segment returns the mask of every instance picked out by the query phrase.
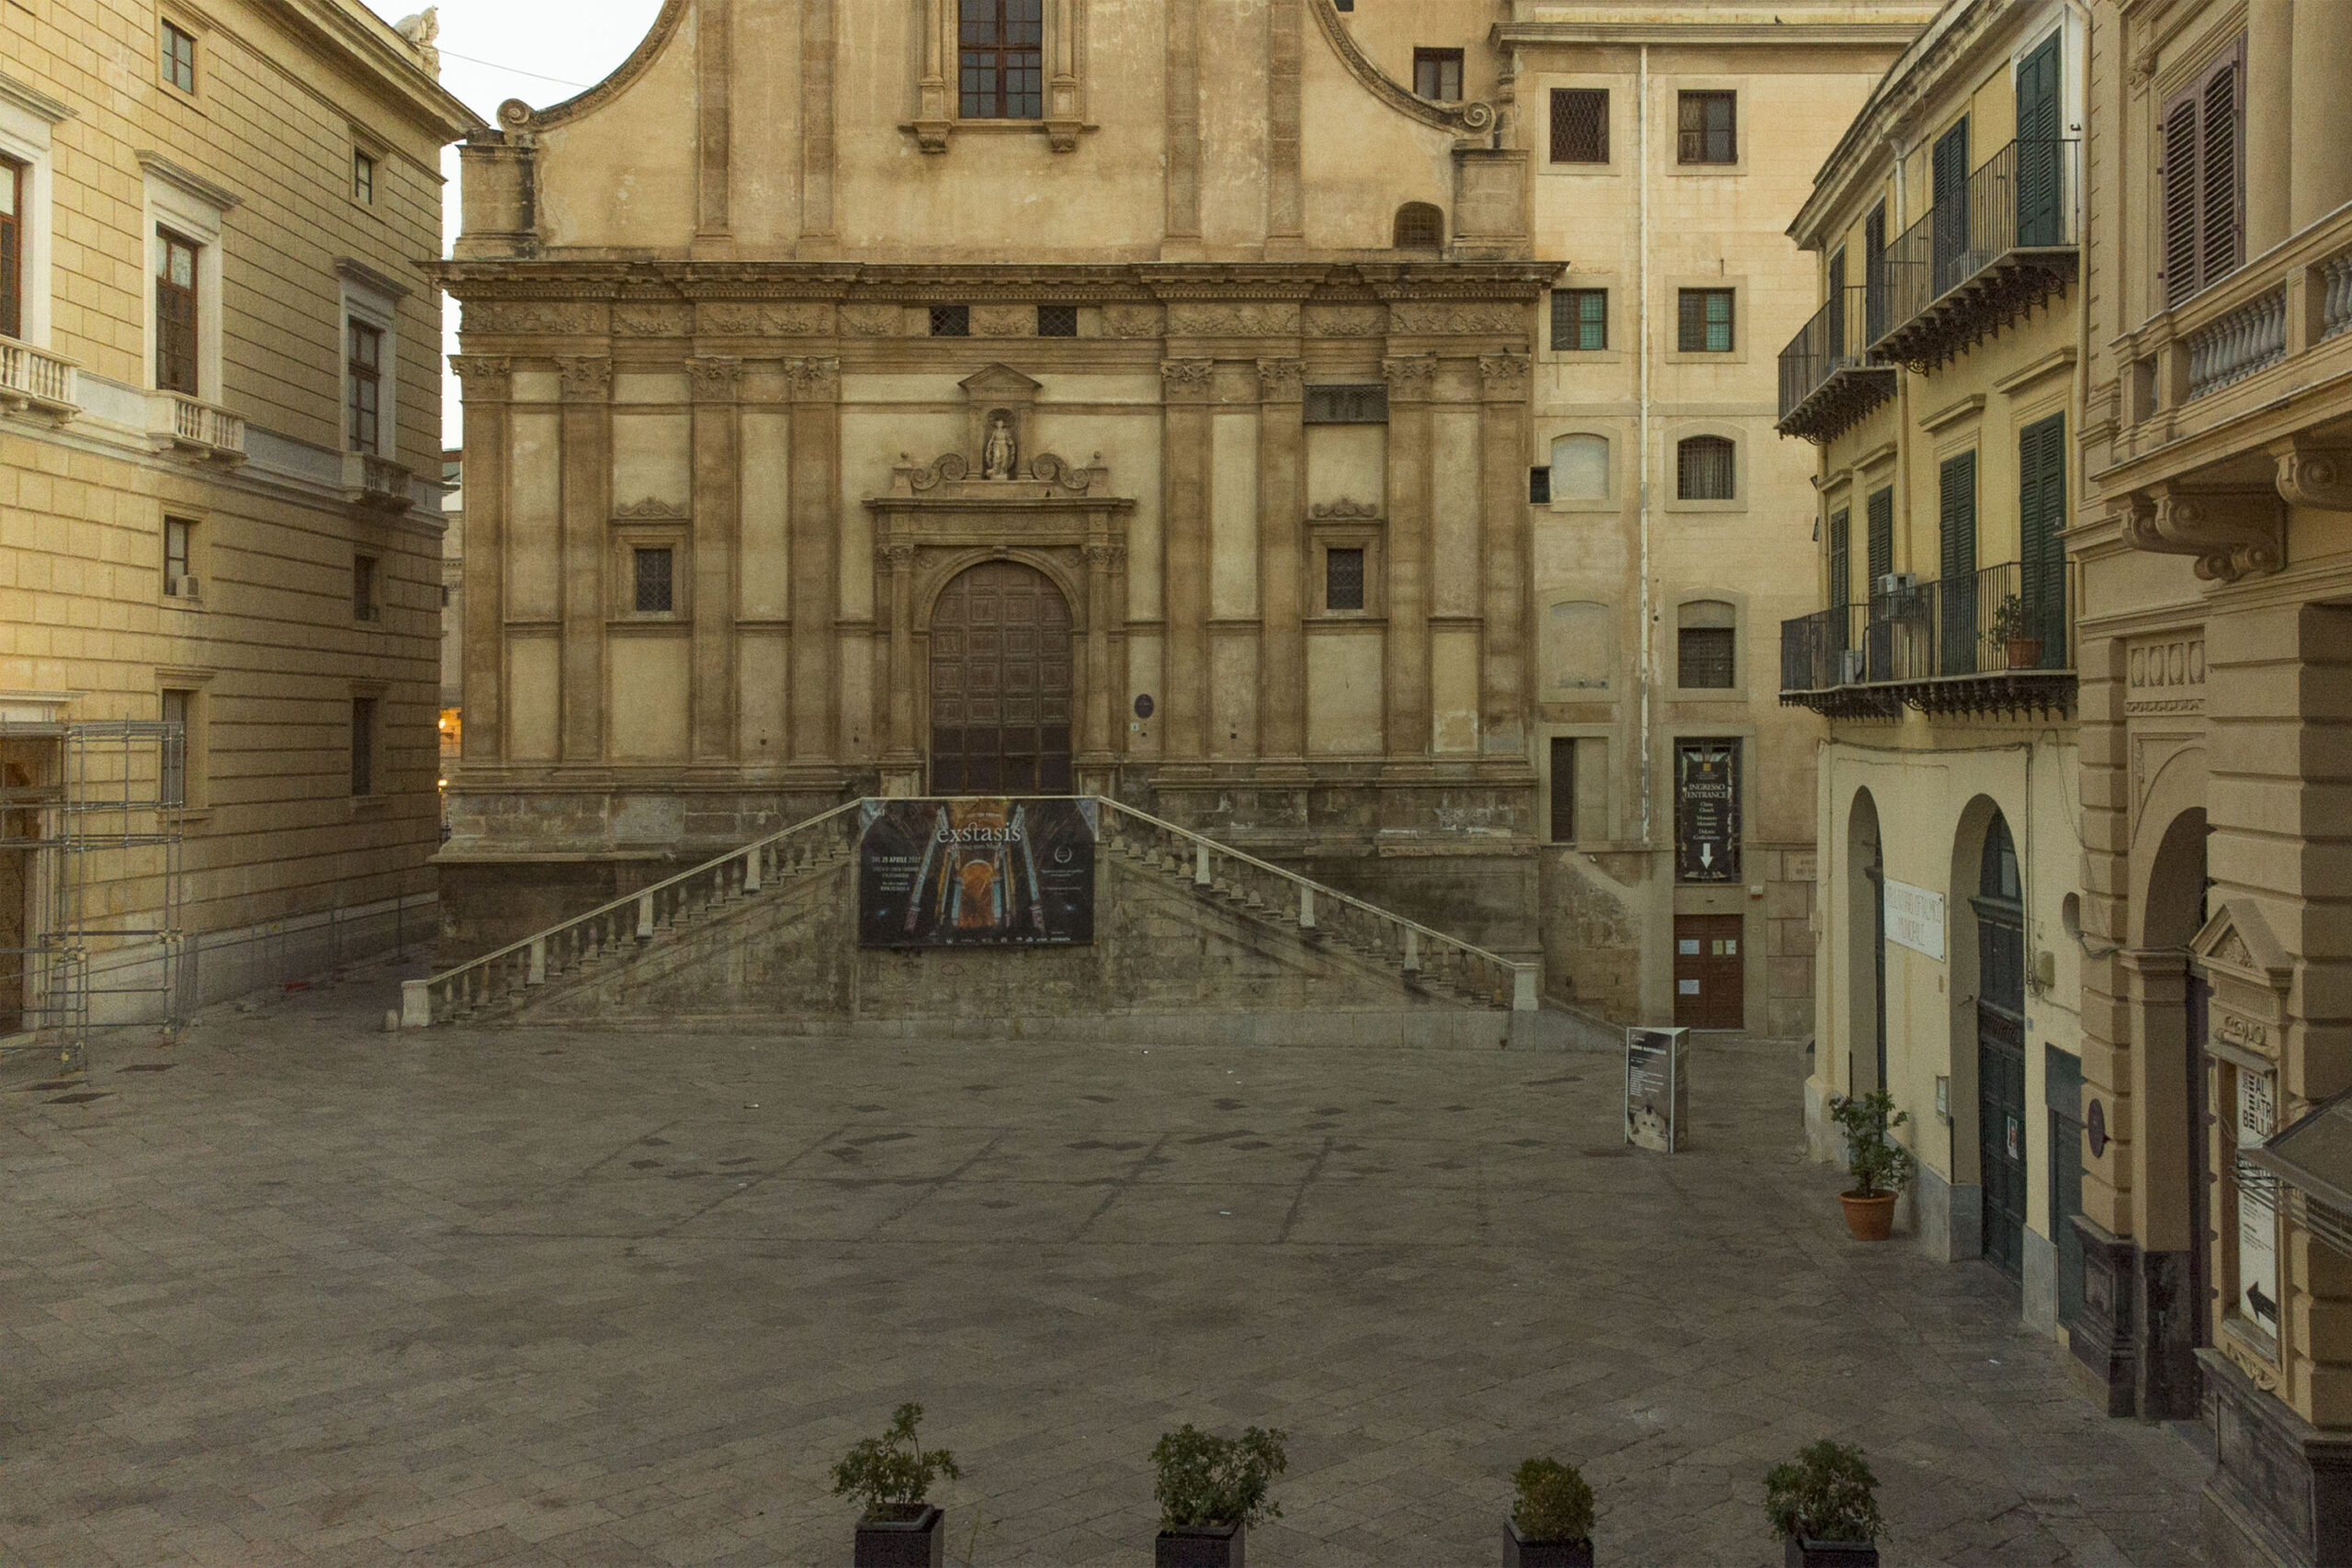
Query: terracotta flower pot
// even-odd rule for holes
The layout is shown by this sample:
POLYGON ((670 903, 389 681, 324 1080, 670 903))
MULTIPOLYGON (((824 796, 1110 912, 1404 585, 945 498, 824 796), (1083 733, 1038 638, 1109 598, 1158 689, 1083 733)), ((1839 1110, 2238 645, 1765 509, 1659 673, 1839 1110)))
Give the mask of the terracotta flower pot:
POLYGON ((2006 640, 2006 652, 2007 666, 2010 670, 2030 670, 2037 667, 2041 660, 2042 639, 2013 637, 2006 640))
POLYGON ((1884 1241, 1890 1237, 1895 1194, 1889 1191, 1865 1197, 1853 1191, 1839 1194, 1849 1228, 1857 1239, 1867 1241, 1884 1241))

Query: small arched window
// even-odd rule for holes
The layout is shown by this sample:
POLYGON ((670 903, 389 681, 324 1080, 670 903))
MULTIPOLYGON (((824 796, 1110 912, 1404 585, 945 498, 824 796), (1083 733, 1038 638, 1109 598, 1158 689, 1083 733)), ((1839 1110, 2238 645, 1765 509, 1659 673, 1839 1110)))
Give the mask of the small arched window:
POLYGON ((1442 211, 1433 204, 1415 202, 1399 207, 1396 216, 1394 232, 1394 246, 1398 249, 1438 250, 1442 248, 1444 236, 1444 220, 1442 211))
POLYGON ((1556 437, 1552 446, 1551 494, 1555 501, 1606 501, 1610 491, 1610 444, 1605 434, 1577 434, 1556 437))
POLYGON ((1683 501, 1727 501, 1736 499, 1736 451, 1733 440, 1718 435, 1699 435, 1682 439, 1678 445, 1678 499, 1683 501))

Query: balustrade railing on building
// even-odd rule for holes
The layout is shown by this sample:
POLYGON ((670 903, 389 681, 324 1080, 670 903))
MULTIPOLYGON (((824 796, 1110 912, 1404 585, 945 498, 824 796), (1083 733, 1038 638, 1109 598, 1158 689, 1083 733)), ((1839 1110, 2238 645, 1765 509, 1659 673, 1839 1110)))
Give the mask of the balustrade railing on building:
POLYGON ((0 406, 37 406, 55 412, 68 412, 79 407, 76 367, 71 362, 25 343, 0 337, 0 406))
POLYGON ((1782 351, 1779 362, 1779 415, 1784 419, 1838 372, 1865 365, 1868 342, 1867 288, 1854 285, 1841 290, 1839 298, 1825 303, 1782 351))
POLYGON ((2185 341, 2188 357, 2188 399, 2194 401, 2283 360, 2287 353, 2287 292, 2282 287, 2259 297, 2189 335, 2185 341))
POLYGON ((1950 294, 2016 252, 2068 248, 2079 243, 2074 199, 2078 143, 2074 140, 2011 141, 1890 243, 1880 264, 1886 318, 1883 336, 1894 334, 1950 294))
POLYGON ((2072 569, 2063 560, 2002 563, 1954 579, 1888 585, 1860 603, 1833 607, 1782 622, 1782 692, 1805 694, 1858 686, 1927 682, 1944 678, 2072 670, 2074 655, 2069 581, 2072 569))

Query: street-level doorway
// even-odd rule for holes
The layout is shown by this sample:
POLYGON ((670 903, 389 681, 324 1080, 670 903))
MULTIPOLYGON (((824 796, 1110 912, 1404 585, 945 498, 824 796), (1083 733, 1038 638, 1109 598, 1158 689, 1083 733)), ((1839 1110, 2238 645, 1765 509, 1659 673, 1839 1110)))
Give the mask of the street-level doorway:
POLYGON ((1067 602, 1045 573, 1020 562, 998 560, 977 565, 954 578, 942 592, 931 615, 928 663, 931 742, 931 788, 938 795, 1069 794, 1072 787, 1072 619, 1067 602))
POLYGON ((1675 922, 1675 1024, 1690 1028, 1736 1030, 1745 1027, 1742 917, 1736 915, 1676 916, 1675 922))
POLYGON ((2024 1037, 2024 956, 2021 883, 2014 842, 2004 818, 1996 812, 1985 829, 1977 894, 1972 901, 1977 922, 1979 971, 1977 1004, 1978 1132, 1982 1189, 1982 1255, 2015 1280, 2022 1275, 2028 1185, 2024 1037))

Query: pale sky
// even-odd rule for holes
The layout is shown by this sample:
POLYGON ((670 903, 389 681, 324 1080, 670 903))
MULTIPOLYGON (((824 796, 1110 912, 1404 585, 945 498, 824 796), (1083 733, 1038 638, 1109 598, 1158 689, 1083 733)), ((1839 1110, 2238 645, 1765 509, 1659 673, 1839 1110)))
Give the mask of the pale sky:
MULTIPOLYGON (((445 0, 438 7, 443 85, 493 124, 497 105, 509 98, 520 98, 538 107, 561 100, 599 81, 619 64, 645 34, 660 9, 661 0, 445 0)), ((459 217, 458 157, 454 147, 445 151, 445 231, 455 235, 459 217)), ((453 448, 460 443, 459 386, 445 367, 444 445, 453 448)), ((393 23, 424 7, 413 0, 365 0, 372 10, 393 23)), ((446 352, 456 353, 458 310, 452 301, 446 309, 446 352)))

